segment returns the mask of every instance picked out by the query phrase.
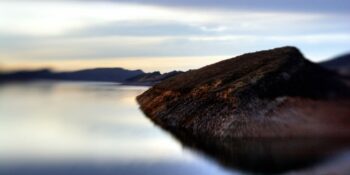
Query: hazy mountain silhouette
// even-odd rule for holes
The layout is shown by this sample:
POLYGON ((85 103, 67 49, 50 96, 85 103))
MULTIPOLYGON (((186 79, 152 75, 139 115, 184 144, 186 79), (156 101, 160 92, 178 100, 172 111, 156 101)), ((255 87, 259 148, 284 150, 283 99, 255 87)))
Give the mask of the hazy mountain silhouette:
POLYGON ((337 72, 342 75, 350 77, 350 53, 337 57, 332 59, 331 59, 327 61, 322 62, 319 64, 326 68, 337 72))
POLYGON ((76 71, 64 72, 54 72, 48 69, 44 69, 31 71, 27 71, 25 70, 7 73, 0 73, 0 82, 19 81, 45 80, 58 80, 81 81, 87 81, 110 82, 119 82, 125 85, 137 85, 150 86, 169 78, 184 72, 179 71, 174 71, 162 74, 158 71, 150 73, 146 73, 141 70, 129 70, 121 68, 97 68, 93 69, 88 69, 76 71))
POLYGON ((145 73, 141 70, 128 70, 121 68, 98 68, 94 69, 88 69, 76 71, 66 72, 53 72, 49 69, 45 69, 32 71, 20 71, 9 73, 4 73, 0 74, 0 82, 11 81, 19 81, 42 80, 59 80, 82 81, 92 81, 115 82, 122 82, 129 78, 140 75, 145 73))
POLYGON ((160 82, 164 80, 180 74, 184 72, 180 71, 173 71, 166 73, 162 74, 158 71, 155 72, 142 74, 141 74, 131 78, 125 80, 124 84, 135 85, 153 85, 160 82))

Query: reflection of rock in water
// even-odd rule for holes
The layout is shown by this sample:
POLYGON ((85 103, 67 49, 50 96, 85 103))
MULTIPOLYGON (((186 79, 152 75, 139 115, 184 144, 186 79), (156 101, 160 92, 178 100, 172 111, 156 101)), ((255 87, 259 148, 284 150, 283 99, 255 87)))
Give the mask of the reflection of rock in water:
POLYGON ((299 50, 293 47, 284 47, 270 50, 246 54, 184 73, 161 82, 137 97, 141 110, 154 122, 158 125, 168 129, 186 146, 202 152, 212 157, 225 166, 253 172, 272 173, 277 173, 301 169, 316 164, 332 155, 348 145, 338 140, 299 139, 303 138, 350 138, 350 88, 342 77, 305 59, 299 50), (259 140, 239 139, 242 138, 262 138, 259 140), (199 139, 204 137, 216 140, 199 139), (287 138, 295 138, 291 140, 287 138))
POLYGON ((202 138, 188 135, 188 134, 175 131, 170 132, 186 147, 203 154, 217 161, 221 165, 227 168, 232 169, 255 173, 272 174, 300 170, 317 165, 337 154, 347 149, 350 145, 348 141, 337 139, 243 139, 221 140, 215 140, 202 138))

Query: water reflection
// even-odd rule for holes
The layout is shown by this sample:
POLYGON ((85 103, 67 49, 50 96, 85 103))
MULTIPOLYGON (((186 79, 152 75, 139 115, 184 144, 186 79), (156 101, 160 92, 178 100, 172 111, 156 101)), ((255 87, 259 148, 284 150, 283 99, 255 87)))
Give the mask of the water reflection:
POLYGON ((16 85, 4 87, 1 91, 1 100, 0 149, 1 158, 8 155, 7 163, 10 159, 18 159, 22 160, 27 158, 32 159, 64 159, 93 158, 96 156, 103 156, 104 159, 117 159, 123 161, 128 161, 136 159, 153 159, 164 156, 163 152, 172 152, 177 148, 167 136, 154 128, 140 113, 136 107, 135 96, 143 92, 145 88, 131 89, 127 87, 120 87, 114 84, 72 83, 54 83, 38 82, 38 83, 27 85, 16 85), (170 146, 167 147, 156 147, 161 144, 170 146), (148 156, 147 152, 153 152, 152 156, 148 156), (131 151, 123 151, 121 150, 133 150, 131 151), (138 144, 143 143, 142 147, 138 144))
POLYGON ((61 82, 33 82, 29 83, 0 84, 0 175, 42 174, 147 174, 229 174, 225 170, 205 159, 183 148, 179 143, 166 133, 154 126, 139 110, 135 98, 148 88, 142 87, 122 86, 112 83, 61 82))
POLYGON ((225 141, 212 140, 191 136, 187 133, 171 132, 174 137, 155 126, 141 113, 134 98, 147 89, 143 87, 121 86, 112 83, 58 82, 37 82, 33 83, 9 84, 0 85, 0 175, 45 174, 56 175, 79 174, 83 175, 136 174, 188 175, 197 174, 203 175, 210 174, 220 175, 222 174, 273 173, 320 174, 324 173, 343 174, 350 171, 350 155, 344 152, 348 151, 348 142, 343 140, 233 140, 225 141))
POLYGON ((228 139, 223 140, 219 139, 211 139, 201 136, 196 136, 186 132, 179 130, 167 128, 162 128, 169 132, 187 148, 203 155, 210 159, 212 159, 225 168, 230 169, 236 172, 238 171, 242 173, 255 174, 347 174, 350 170, 350 140, 342 138, 331 139, 329 138, 324 139, 318 138, 304 138, 294 139, 290 138, 284 139, 228 139))
POLYGON ((338 154, 347 150, 349 143, 343 140, 333 140, 311 139, 245 139, 224 141, 201 140, 190 138, 181 138, 181 141, 192 149, 200 151, 216 159, 223 165, 230 168, 239 169, 246 171, 264 173, 279 173, 306 168, 317 165, 338 154))

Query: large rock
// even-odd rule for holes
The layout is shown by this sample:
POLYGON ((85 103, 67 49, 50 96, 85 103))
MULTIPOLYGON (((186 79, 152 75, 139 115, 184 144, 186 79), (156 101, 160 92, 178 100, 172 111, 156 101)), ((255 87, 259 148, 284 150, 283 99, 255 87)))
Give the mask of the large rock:
POLYGON ((271 50, 249 53, 195 70, 189 71, 161 82, 137 97, 140 107, 144 113, 156 123, 166 129, 173 130, 180 130, 192 135, 222 138, 253 137, 341 137, 350 136, 350 112, 349 87, 335 74, 305 59, 298 49, 291 47, 284 47, 271 50))

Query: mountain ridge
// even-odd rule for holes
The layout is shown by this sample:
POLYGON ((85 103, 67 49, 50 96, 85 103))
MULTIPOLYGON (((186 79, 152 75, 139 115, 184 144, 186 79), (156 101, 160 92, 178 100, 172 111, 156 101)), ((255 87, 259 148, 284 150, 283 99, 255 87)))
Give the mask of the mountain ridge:
POLYGON ((344 54, 342 55, 331 59, 320 63, 320 65, 328 69, 336 72, 341 75, 342 75, 350 79, 350 53, 346 54, 344 54))
POLYGON ((14 81, 22 81, 45 80, 53 80, 82 81, 86 81, 109 82, 116 82, 121 83, 124 85, 149 86, 151 86, 161 81, 176 75, 177 75, 183 72, 179 71, 173 71, 165 73, 155 72, 147 73, 139 69, 134 70, 130 70, 122 68, 94 68, 90 69, 86 69, 74 71, 60 72, 55 72, 49 69, 31 70, 33 71, 26 70, 11 72, 7 72, 0 73, 0 83, 4 83, 14 81))
POLYGON ((141 70, 129 70, 122 68, 96 68, 92 69, 87 69, 75 71, 59 72, 54 72, 49 69, 45 69, 30 71, 19 71, 8 73, 0 73, 0 82, 15 81, 21 81, 42 80, 63 80, 78 81, 76 80, 83 81, 106 81, 117 82, 126 80, 128 78, 139 75, 145 73, 141 70))

